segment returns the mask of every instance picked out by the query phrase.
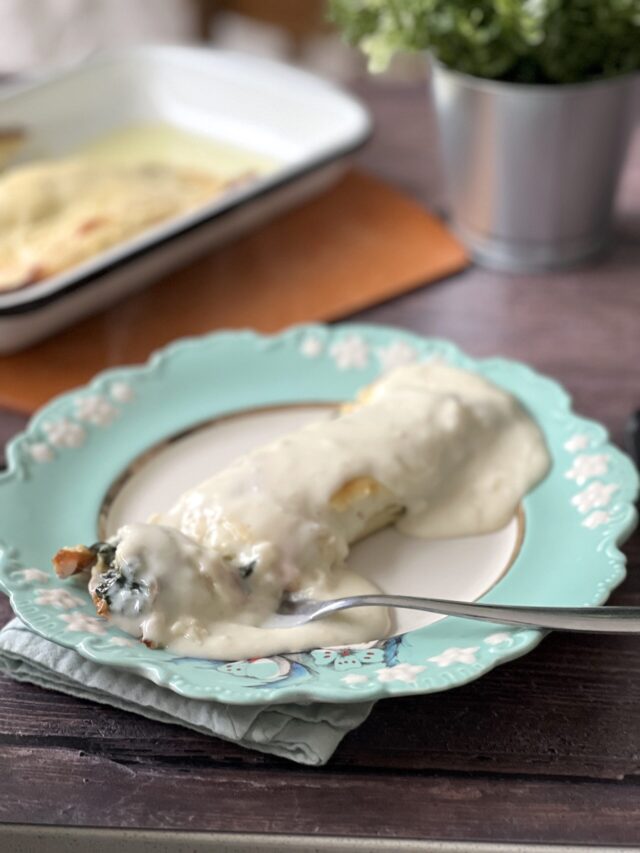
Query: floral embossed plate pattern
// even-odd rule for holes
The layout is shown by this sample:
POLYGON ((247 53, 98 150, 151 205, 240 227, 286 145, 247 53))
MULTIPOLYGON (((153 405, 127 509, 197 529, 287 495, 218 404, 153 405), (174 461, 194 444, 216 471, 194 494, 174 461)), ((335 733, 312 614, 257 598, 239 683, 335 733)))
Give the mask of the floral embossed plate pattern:
POLYGON ((516 395, 541 425, 553 460, 550 475, 524 500, 525 533, 508 568, 481 598, 486 602, 585 606, 603 602, 624 576, 624 557, 617 548, 636 523, 633 504, 638 484, 635 469, 627 457, 610 444, 604 427, 573 414, 567 394, 556 383, 515 362, 499 359, 475 361, 448 342, 422 338, 390 328, 345 325, 298 327, 268 338, 248 332, 230 332, 177 342, 154 356, 147 365, 104 372, 87 387, 59 397, 42 409, 8 448, 9 470, 0 479, 0 583, 17 613, 31 629, 95 662, 127 668, 185 696, 251 704, 316 700, 344 702, 437 691, 462 684, 535 647, 543 633, 447 617, 375 643, 228 663, 179 657, 166 650, 151 650, 97 617, 81 581, 60 582, 50 569, 50 556, 60 545, 95 541, 106 496, 135 460, 144 459, 150 450, 203 424, 234 414, 290 405, 308 405, 351 398, 357 390, 383 372, 404 363, 436 357, 481 374, 516 395))

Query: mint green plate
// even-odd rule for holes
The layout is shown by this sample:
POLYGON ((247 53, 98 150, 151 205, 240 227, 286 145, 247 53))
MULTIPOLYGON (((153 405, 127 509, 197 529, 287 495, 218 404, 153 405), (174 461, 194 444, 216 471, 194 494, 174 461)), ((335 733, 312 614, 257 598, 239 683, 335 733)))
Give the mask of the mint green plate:
POLYGON ((0 479, 0 587, 10 595, 14 610, 31 629, 95 662, 129 669, 182 695, 245 704, 319 700, 337 702, 363 701, 393 695, 434 692, 463 684, 535 647, 543 633, 449 618, 376 643, 231 663, 180 657, 163 650, 150 650, 97 617, 80 580, 58 582, 50 567, 50 556, 63 544, 94 541, 98 535, 98 518, 106 495, 129 465, 152 447, 197 425, 229 414, 269 407, 346 399, 385 370, 408 361, 438 356, 455 365, 478 372, 518 397, 542 427, 554 462, 548 477, 524 500, 525 534, 512 566, 481 600, 494 603, 585 606, 603 602, 625 575, 624 558, 617 546, 631 533, 636 517, 633 505, 638 486, 637 472, 627 457, 609 443, 604 427, 573 414, 568 395, 556 383, 515 362, 499 359, 476 361, 445 341, 425 339, 390 328, 345 325, 299 327, 269 338, 246 332, 224 333, 177 342, 154 356, 147 365, 103 372, 90 385, 61 396, 39 411, 8 449, 9 470, 0 479))

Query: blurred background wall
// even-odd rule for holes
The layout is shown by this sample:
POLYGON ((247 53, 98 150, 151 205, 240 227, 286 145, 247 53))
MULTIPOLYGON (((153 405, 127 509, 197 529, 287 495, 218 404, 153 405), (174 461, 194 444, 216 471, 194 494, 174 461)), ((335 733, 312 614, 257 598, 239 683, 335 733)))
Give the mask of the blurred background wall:
MULTIPOLYGON (((326 0, 0 0, 0 75, 6 77, 31 75, 46 68, 79 61, 97 50, 145 42, 170 42, 207 43, 226 48, 285 59, 337 80, 350 80, 365 74, 365 63, 359 52, 345 45, 326 17, 326 0)), ((390 76, 406 78, 423 75, 423 61, 414 57, 401 57, 390 70, 390 76)))

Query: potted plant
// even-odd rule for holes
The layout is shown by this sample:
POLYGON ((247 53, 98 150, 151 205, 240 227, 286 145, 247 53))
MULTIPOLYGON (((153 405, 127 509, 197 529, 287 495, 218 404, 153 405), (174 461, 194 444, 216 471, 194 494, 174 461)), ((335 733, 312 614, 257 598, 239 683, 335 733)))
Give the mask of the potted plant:
POLYGON ((640 67, 640 0, 355 0, 331 0, 331 15, 351 41, 368 53, 372 70, 382 69, 396 50, 428 51, 432 59, 432 80, 454 225, 477 260, 494 267, 516 271, 542 270, 577 263, 600 253, 610 242, 613 200, 628 141, 632 119, 632 92, 640 67))

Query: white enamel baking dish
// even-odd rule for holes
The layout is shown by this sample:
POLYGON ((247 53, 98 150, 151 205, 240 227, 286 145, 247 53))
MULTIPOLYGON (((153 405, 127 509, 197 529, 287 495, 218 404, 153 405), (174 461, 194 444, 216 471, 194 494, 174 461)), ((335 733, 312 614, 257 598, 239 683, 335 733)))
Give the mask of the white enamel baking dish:
POLYGON ((281 164, 274 172, 189 214, 166 222, 64 273, 12 292, 0 294, 0 354, 16 351, 109 304, 327 187, 343 171, 347 157, 364 143, 371 132, 367 111, 353 98, 313 75, 269 60, 207 48, 141 47, 106 54, 42 82, 14 89, 0 96, 0 127, 23 127, 29 135, 20 159, 64 155, 89 141, 132 124, 163 122, 274 158, 281 164))

